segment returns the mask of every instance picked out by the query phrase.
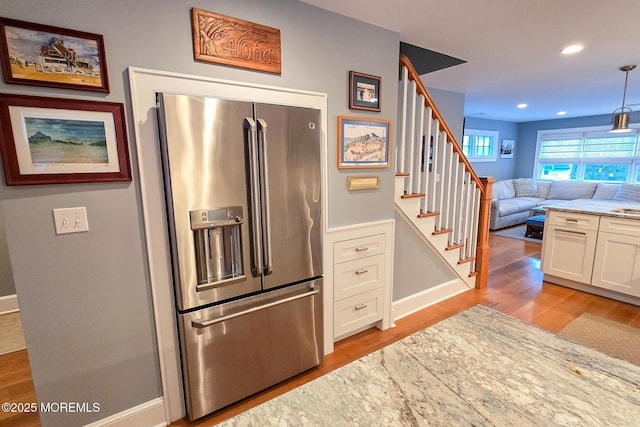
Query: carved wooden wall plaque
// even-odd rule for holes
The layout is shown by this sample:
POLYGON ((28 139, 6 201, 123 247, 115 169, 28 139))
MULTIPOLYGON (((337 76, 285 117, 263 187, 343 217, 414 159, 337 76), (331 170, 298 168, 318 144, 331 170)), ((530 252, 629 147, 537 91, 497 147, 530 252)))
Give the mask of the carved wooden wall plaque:
POLYGON ((192 8, 192 20, 194 55, 196 60, 234 66, 278 74, 281 74, 281 55, 280 30, 270 27, 194 8, 192 8))

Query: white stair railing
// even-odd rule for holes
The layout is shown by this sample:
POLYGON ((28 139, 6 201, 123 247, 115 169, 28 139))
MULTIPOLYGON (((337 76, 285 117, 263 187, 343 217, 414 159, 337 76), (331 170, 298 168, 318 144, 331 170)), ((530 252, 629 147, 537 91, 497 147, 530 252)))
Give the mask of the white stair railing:
POLYGON ((441 244, 443 248, 436 248, 460 275, 463 279, 474 278, 468 281, 478 287, 486 286, 488 259, 488 214, 492 179, 480 179, 475 173, 409 61, 406 57, 401 56, 399 91, 398 134, 396 168, 397 179, 402 180, 397 187, 401 194, 396 198, 398 206, 404 213, 434 246, 441 244), (401 200, 420 198, 419 203, 407 203, 404 209, 401 200), (417 212, 405 212, 412 209, 417 212))

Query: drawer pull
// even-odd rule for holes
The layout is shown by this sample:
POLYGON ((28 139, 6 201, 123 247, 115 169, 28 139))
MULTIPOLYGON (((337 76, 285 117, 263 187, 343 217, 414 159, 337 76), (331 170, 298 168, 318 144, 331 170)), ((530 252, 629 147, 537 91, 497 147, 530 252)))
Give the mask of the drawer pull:
POLYGON ((578 221, 578 219, 572 218, 566 218, 565 220, 566 222, 570 222, 577 223, 578 221))
POLYGON ((362 310, 363 309, 367 307, 368 305, 364 303, 361 303, 359 304, 354 307, 356 311, 362 310))
POLYGON ((358 275, 364 274, 368 272, 368 269, 361 269, 363 270, 359 270, 355 271, 355 274, 358 275))
POLYGON ((587 232, 583 232, 571 230, 557 229, 558 232, 563 233, 586 236, 587 232))
POLYGON ((370 248, 366 247, 356 247, 355 250, 357 252, 361 252, 366 251, 370 248))

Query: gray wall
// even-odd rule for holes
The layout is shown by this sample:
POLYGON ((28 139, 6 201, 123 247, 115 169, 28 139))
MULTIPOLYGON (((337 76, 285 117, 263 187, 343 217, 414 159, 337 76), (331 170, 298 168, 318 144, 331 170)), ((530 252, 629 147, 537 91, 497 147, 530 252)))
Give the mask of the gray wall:
MULTIPOLYGON (((107 96, 89 92, 0 84, 0 91, 34 95, 124 102, 131 111, 125 70, 132 66, 328 93, 328 181, 329 225, 336 226, 393 218, 393 168, 372 171, 382 177, 381 190, 349 193, 346 189, 346 176, 373 173, 369 171, 338 171, 336 166, 337 115, 384 118, 395 122, 397 111, 397 67, 399 43, 398 34, 346 18, 291 0, 235 0, 178 2, 170 0, 127 1, 123 0, 44 2, 37 0, 0 0, 2 16, 104 35, 111 91, 107 96), (193 61, 190 15, 192 6, 282 29, 282 75, 272 75, 193 61), (382 113, 362 113, 348 110, 348 70, 382 76, 382 113)), ((11 187, 0 185, 0 205, 6 225, 7 239, 38 399, 42 402, 97 402, 102 406, 99 414, 41 414, 44 426, 75 426, 103 418, 160 396, 161 390, 145 249, 133 129, 128 129, 134 175, 132 183, 49 185, 11 187), (55 236, 53 226, 53 208, 87 206, 89 233, 55 236)))
POLYGON ((7 243, 6 243, 4 223, 2 217, 2 213, 0 210, 0 297, 16 294, 15 287, 7 243))
POLYGON ((607 125, 612 124, 612 117, 609 113, 604 115, 591 116, 530 122, 526 122, 518 124, 518 135, 515 156, 516 160, 514 173, 513 177, 532 177, 533 173, 536 152, 537 134, 539 130, 583 127, 607 125))
POLYGON ((397 301, 447 282, 457 277, 443 264, 437 255, 430 249, 426 245, 406 222, 403 218, 396 214, 396 220, 394 258, 394 278, 393 301, 397 301))
POLYGON ((460 93, 432 88, 427 89, 433 99, 437 107, 457 141, 461 144, 463 135, 464 123, 464 109, 465 95, 460 93))
POLYGON ((494 162, 473 162, 472 165, 478 176, 485 177, 490 176, 497 180, 514 178, 516 161, 518 157, 521 145, 523 145, 518 139, 518 123, 484 119, 472 117, 465 118, 465 128, 472 129, 498 131, 500 143, 505 139, 510 140, 515 140, 515 146, 514 157, 509 159, 505 158, 499 158, 494 162))

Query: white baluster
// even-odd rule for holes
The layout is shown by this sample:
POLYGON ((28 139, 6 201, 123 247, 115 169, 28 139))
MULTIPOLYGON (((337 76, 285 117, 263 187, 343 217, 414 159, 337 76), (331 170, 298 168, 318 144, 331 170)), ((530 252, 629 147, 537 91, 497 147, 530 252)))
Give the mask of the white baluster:
POLYGON ((470 244, 470 225, 472 221, 471 214, 473 187, 473 182, 470 173, 465 171, 464 176, 465 183, 464 186, 464 208, 462 212, 463 221, 462 230, 462 240, 465 244, 463 258, 469 258, 470 244))
POLYGON ((413 194, 413 184, 416 172, 414 169, 414 159, 416 148, 416 130, 415 132, 416 113, 417 85, 413 80, 411 83, 411 95, 409 101, 409 137, 408 141, 409 145, 408 149, 409 159, 408 157, 409 173, 407 188, 409 194, 413 194))
POLYGON ((435 213, 437 204, 437 181, 438 171, 440 167, 440 146, 439 139, 440 135, 439 128, 439 122, 437 119, 433 121, 433 131, 432 154, 432 166, 430 174, 431 188, 428 195, 429 197, 429 206, 428 210, 435 213))
POLYGON ((396 172, 405 172, 404 167, 406 132, 406 117, 408 82, 408 68, 403 66, 402 69, 401 92, 401 101, 400 103, 401 109, 399 121, 400 125, 400 139, 398 144, 396 164, 396 172))
POLYGON ((446 132, 440 132, 439 143, 439 150, 440 154, 439 169, 437 179, 439 179, 438 192, 437 199, 438 197, 438 205, 437 210, 440 214, 436 222, 436 229, 439 230, 443 228, 443 223, 446 223, 446 218, 443 222, 444 210, 444 200, 446 197, 445 188, 445 184, 447 180, 446 176, 448 167, 448 157, 450 150, 447 150, 446 136, 446 132))
POLYGON ((422 167, 423 153, 423 142, 425 106, 424 101, 424 97, 420 95, 417 101, 417 111, 416 115, 417 123, 415 142, 416 154, 414 160, 413 170, 415 171, 415 176, 414 185, 411 189, 412 192, 417 193, 421 193, 421 186, 422 176, 424 172, 422 167))
POLYGON ((423 152, 422 156, 423 160, 423 172, 422 176, 423 180, 421 190, 425 193, 425 197, 421 202, 421 211, 425 214, 428 210, 428 198, 431 197, 429 188, 430 164, 430 160, 432 132, 432 126, 433 122, 432 115, 432 111, 431 107, 427 107, 423 114, 423 121, 426 122, 426 128, 424 132, 424 137, 423 152))

